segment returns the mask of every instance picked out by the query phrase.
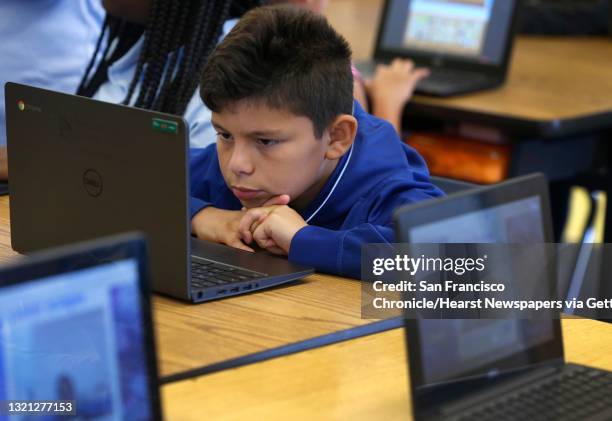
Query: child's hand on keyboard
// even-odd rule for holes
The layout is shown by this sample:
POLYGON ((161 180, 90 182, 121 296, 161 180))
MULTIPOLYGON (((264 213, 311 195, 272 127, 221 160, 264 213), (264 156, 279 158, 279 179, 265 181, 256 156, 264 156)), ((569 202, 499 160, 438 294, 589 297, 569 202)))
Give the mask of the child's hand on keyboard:
POLYGON ((391 122, 399 133, 401 128, 401 117, 406 103, 409 101, 418 82, 429 75, 429 70, 422 68, 416 68, 414 64, 411 60, 395 58, 390 65, 381 64, 377 66, 375 74, 372 80, 366 82, 366 88, 371 100, 372 108, 371 113, 381 118, 383 118, 391 122))

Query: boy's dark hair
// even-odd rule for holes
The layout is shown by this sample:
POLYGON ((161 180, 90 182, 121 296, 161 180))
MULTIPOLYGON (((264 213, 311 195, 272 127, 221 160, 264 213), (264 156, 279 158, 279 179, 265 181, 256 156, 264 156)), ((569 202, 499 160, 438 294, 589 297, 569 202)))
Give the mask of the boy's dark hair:
POLYGON ((251 8, 259 5, 261 0, 153 0, 151 14, 145 26, 107 15, 94 53, 77 90, 78 95, 91 97, 108 78, 107 69, 128 51, 144 33, 144 42, 133 77, 123 104, 130 104, 136 87, 140 81, 140 90, 134 106, 178 115, 183 115, 190 100, 197 87, 198 78, 207 58, 217 43, 224 23, 228 18, 240 16, 251 8), (182 47, 182 54, 170 54, 182 47))
POLYGON ((204 68, 200 84, 200 94, 206 106, 216 113, 229 104, 244 99, 259 101, 274 109, 288 110, 294 114, 308 117, 313 123, 315 135, 319 139, 328 125, 340 114, 351 114, 353 103, 353 80, 351 68, 351 50, 346 40, 335 31, 325 18, 309 11, 290 6, 264 6, 248 12, 213 52, 204 68))

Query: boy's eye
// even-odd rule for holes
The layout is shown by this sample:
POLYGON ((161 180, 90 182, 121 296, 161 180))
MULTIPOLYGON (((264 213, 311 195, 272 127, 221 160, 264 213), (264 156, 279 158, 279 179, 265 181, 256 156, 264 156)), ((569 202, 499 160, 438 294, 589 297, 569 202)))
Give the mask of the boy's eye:
POLYGON ((268 147, 271 146, 275 145, 279 143, 279 141, 277 140, 270 139, 258 138, 257 141, 260 145, 268 147))
POLYGON ((231 139, 231 135, 229 133, 217 132, 217 137, 223 140, 229 140, 231 139))

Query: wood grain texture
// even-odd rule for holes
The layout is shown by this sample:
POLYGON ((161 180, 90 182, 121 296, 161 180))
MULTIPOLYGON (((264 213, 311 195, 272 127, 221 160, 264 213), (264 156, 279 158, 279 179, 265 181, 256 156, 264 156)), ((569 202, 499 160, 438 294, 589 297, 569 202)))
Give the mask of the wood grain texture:
MULTIPOLYGON (((204 419, 225 420, 369 420, 409 420, 411 412, 403 329, 389 331, 308 351, 168 385, 161 388, 166 419, 187 421, 204 419)), ((612 325, 586 319, 564 319, 562 322, 567 361, 612 370, 612 325)))
POLYGON ((153 304, 161 375, 173 374, 308 339, 368 323, 369 321, 360 318, 360 286, 358 281, 316 274, 291 284, 271 290, 208 303, 192 305, 158 296, 154 298, 153 304))
POLYGON ((10 231, 10 222, 9 203, 8 196, 2 196, 0 199, 0 262, 8 262, 16 258, 20 255, 13 251, 11 246, 10 231))
POLYGON ((600 38, 534 38, 520 37, 517 41, 508 80, 501 88, 489 91, 446 99, 439 99, 420 96, 415 97, 415 104, 438 105, 487 114, 496 114, 510 116, 526 120, 550 121, 571 119, 612 111, 612 40, 600 38))

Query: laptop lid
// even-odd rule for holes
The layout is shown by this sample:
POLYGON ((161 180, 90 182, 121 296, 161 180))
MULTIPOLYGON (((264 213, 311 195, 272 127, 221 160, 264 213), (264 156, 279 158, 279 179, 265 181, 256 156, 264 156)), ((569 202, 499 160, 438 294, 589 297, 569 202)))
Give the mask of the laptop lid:
MULTIPOLYGON (((522 368, 545 363, 554 363, 564 360, 560 320, 406 320, 406 337, 409 344, 409 362, 414 414, 428 413, 446 402, 472 391, 474 387, 466 387, 467 379, 490 378, 522 368)), ((552 242, 552 227, 546 179, 542 174, 534 174, 494 185, 475 188, 442 198, 404 207, 398 210, 395 217, 398 242, 427 243, 539 243, 552 242)))
POLYGON ((419 65, 431 67, 448 67, 475 71, 504 79, 506 74, 514 39, 517 10, 520 0, 385 0, 379 26, 374 56, 375 60, 388 61, 396 57, 405 57, 413 59, 419 65))
POLYGON ((189 298, 189 233, 188 182, 188 133, 184 120, 179 117, 8 82, 5 86, 7 142, 10 171, 10 207, 12 247, 18 252, 27 253, 46 248, 133 230, 146 233, 150 251, 154 290, 180 298, 189 298))
MULTIPOLYGON (((161 420, 155 353, 149 297, 149 276, 144 241, 140 235, 130 234, 61 248, 36 255, 0 269, 0 405, 0 419, 29 419, 28 415, 7 417, 7 400, 56 401, 72 402, 74 417, 80 419, 161 420)), ((57 404, 54 413, 47 413, 48 419, 64 418, 57 404)))

